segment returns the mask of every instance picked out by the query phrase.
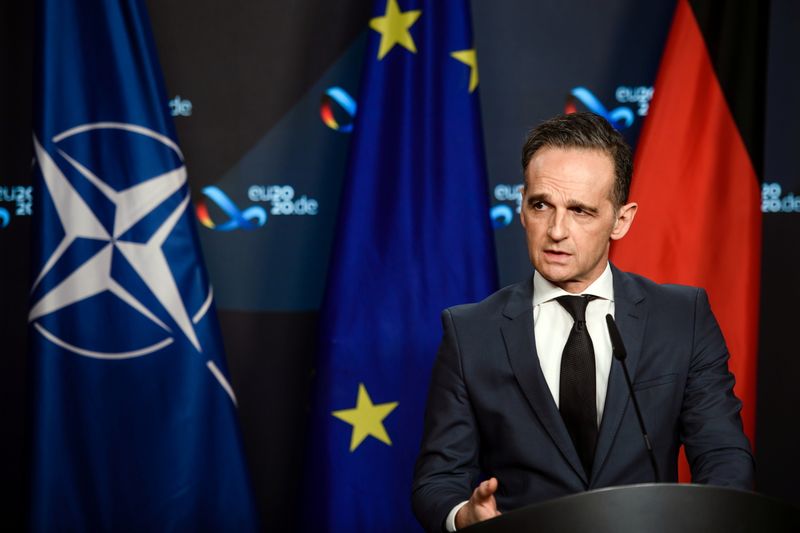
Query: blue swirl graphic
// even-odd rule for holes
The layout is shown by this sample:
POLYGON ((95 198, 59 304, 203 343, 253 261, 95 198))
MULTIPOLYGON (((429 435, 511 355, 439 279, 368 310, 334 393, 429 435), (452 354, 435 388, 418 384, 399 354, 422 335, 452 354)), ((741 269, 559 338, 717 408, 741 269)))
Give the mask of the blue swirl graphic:
POLYGON ((10 221, 10 213, 4 208, 0 208, 0 228, 4 228, 7 227, 10 221))
POLYGON ((325 92, 325 95, 340 106, 348 115, 350 122, 343 124, 339 124, 333 116, 333 111, 327 101, 323 100, 321 111, 323 115, 323 120, 330 128, 343 132, 351 132, 353 128, 353 120, 356 114, 357 108, 357 104, 347 91, 337 86, 329 87, 325 92))
POLYGON ((226 222, 215 227, 214 229, 220 231, 230 231, 235 229, 252 230, 262 226, 267 222, 267 212, 261 206, 253 206, 241 211, 223 191, 214 186, 209 186, 202 189, 204 195, 215 202, 230 219, 226 222))
POLYGON ((357 105, 354 99, 342 88, 335 86, 326 90, 326 94, 339 104, 352 118, 356 115, 357 105))
POLYGON ((490 216, 494 230, 510 225, 514 215, 512 208, 507 205, 499 204, 490 208, 490 216))
POLYGON ((580 101, 590 111, 605 118, 614 128, 618 130, 629 127, 634 123, 634 114, 631 109, 623 106, 607 111, 605 107, 589 90, 584 87, 576 87, 571 90, 571 95, 580 101))

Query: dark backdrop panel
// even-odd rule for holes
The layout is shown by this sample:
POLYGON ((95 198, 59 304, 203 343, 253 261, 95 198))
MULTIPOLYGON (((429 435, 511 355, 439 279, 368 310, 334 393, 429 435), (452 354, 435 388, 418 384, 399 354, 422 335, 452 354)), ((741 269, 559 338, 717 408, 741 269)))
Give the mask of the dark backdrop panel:
POLYGON ((305 0, 286 2, 239 0, 220 2, 212 0, 161 2, 148 0, 150 16, 170 96, 180 96, 192 102, 192 121, 177 120, 178 136, 186 152, 193 190, 214 182, 241 158, 244 151, 253 145, 290 110, 364 29, 370 12, 368 0, 347 0, 332 2, 305 0))
POLYGON ((233 2, 150 2, 151 16, 169 93, 174 105, 182 105, 175 117, 180 142, 184 151, 195 203, 204 203, 216 228, 200 227, 200 234, 219 306, 226 309, 304 311, 318 309, 321 300, 350 135, 327 127, 320 118, 320 101, 328 87, 340 86, 355 96, 358 85, 367 20, 372 4, 367 0, 351 0, 333 3, 316 0, 289 2, 256 2, 240 0, 233 2), (242 213, 255 213, 263 219, 248 230, 219 231, 230 215, 201 191, 208 184, 219 188, 242 213))
POLYGON ((28 423, 29 394, 26 347, 27 313, 30 261, 29 254, 30 217, 28 213, 31 177, 30 172, 33 155, 31 142, 32 120, 33 2, 4 2, 0 8, 0 129, 0 207, 8 217, 6 224, 0 219, 0 277, 2 284, 0 303, 0 413, 0 478, 1 482, 0 514, 7 529, 23 531, 26 515, 28 484, 27 469, 29 448, 28 423))
POLYGON ((792 0, 773 0, 771 4, 767 99, 767 112, 763 200, 764 208, 760 344, 758 366, 758 396, 756 426, 757 487, 762 492, 800 504, 800 456, 797 452, 797 444, 800 440, 800 427, 797 423, 795 391, 800 387, 800 351, 797 329, 797 303, 800 299, 800 249, 797 244, 800 233, 800 167, 797 156, 800 145, 800 108, 790 104, 800 93, 800 71, 797 67, 796 53, 800 48, 800 36, 797 31, 800 20, 800 4, 792 0))
POLYGON ((796 302, 800 301, 800 284, 798 280, 798 266, 800 262, 800 249, 796 245, 800 228, 800 216, 787 214, 765 216, 763 227, 764 233, 762 264, 762 276, 760 346, 759 350, 756 431, 756 485, 758 491, 800 505, 800 459, 797 452, 800 435, 797 410, 798 404, 796 391, 800 388, 800 347, 798 343, 798 326, 796 302))
POLYGON ((271 531, 292 531, 299 508, 298 500, 305 450, 306 420, 308 412, 308 397, 316 340, 317 313, 281 313, 218 311, 232 380, 232 385, 237 393, 239 416, 245 440, 245 447, 256 498, 263 523, 271 531))

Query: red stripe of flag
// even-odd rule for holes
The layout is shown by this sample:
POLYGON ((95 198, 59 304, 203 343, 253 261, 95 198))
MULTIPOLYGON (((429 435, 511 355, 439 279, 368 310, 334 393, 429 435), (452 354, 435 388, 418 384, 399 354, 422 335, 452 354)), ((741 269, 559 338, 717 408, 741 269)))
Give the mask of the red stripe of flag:
MULTIPOLYGON (((760 188, 758 176, 720 84, 695 15, 687 0, 679 0, 656 82, 653 103, 643 128, 636 155, 631 200, 639 203, 640 209, 630 233, 612 248, 612 259, 620 268, 642 274, 658 281, 705 287, 731 353, 730 366, 736 377, 735 393, 744 403, 742 414, 745 430, 752 443, 754 437, 756 368, 761 240, 760 188)), ((688 480, 688 468, 682 460, 681 480, 688 480)))

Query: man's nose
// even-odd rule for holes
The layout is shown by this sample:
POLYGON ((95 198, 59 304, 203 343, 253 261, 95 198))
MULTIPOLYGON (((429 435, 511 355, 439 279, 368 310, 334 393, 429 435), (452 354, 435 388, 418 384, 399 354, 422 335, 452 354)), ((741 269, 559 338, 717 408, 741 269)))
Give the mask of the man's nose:
POLYGON ((564 239, 568 236, 567 219, 567 212, 556 210, 551 217, 547 231, 548 236, 555 241, 560 241, 564 239))

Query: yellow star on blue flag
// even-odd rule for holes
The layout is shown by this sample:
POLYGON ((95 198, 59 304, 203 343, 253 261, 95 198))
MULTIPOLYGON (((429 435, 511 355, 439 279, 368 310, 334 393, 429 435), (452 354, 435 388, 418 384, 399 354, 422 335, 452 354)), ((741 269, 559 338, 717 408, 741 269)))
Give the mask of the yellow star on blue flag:
POLYGON ((468 49, 455 51, 450 54, 453 58, 470 67, 470 77, 468 90, 471 94, 476 89, 479 83, 479 77, 476 50, 474 49, 468 49))
POLYGON ((378 55, 378 60, 382 60, 397 43, 413 53, 417 52, 414 41, 409 31, 410 27, 415 23, 422 13, 421 10, 413 10, 401 12, 396 0, 388 0, 384 16, 372 18, 368 24, 371 28, 381 34, 381 38, 378 55))
POLYGON ((391 445, 391 440, 383 424, 383 420, 397 407, 398 402, 392 402, 377 404, 373 403, 363 383, 359 383, 356 405, 355 408, 333 411, 332 415, 352 425, 350 452, 354 451, 369 435, 388 445, 391 445))

